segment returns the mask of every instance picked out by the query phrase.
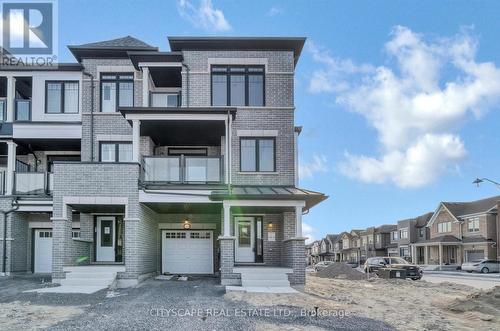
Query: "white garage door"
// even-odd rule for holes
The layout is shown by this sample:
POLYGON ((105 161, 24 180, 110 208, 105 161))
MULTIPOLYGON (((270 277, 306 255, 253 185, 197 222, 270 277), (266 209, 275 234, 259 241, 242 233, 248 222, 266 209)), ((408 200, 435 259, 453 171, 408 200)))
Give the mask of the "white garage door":
POLYGON ((35 230, 34 251, 34 273, 52 273, 52 230, 47 230, 39 229, 35 230))
POLYGON ((213 274, 213 244, 212 231, 180 231, 164 230, 162 233, 162 272, 166 272, 176 274, 213 274))
POLYGON ((467 261, 470 262, 482 259, 485 259, 484 250, 470 250, 472 251, 467 251, 467 261))

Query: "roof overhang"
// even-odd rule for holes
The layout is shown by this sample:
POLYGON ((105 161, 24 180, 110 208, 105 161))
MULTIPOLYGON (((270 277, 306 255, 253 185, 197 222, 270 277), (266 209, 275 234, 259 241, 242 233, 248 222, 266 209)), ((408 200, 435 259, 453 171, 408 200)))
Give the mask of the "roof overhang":
POLYGON ((53 65, 41 66, 19 65, 0 65, 0 71, 4 72, 7 71, 12 71, 17 72, 21 71, 25 72, 25 71, 29 72, 34 71, 74 71, 78 72, 79 71, 83 71, 83 66, 79 63, 57 63, 53 65))
POLYGON ((187 107, 170 107, 166 108, 156 107, 122 107, 118 109, 124 117, 129 121, 136 120, 226 120, 228 115, 231 115, 234 120, 236 113, 236 108, 231 107, 217 108, 211 108, 197 107, 193 108, 187 107))
POLYGON ((85 46, 69 45, 68 48, 79 63, 84 58, 129 58, 128 51, 141 51, 158 52, 158 47, 133 47, 111 46, 106 47, 102 46, 98 47, 85 46))
POLYGON ((230 191, 226 190, 217 190, 212 192, 209 199, 216 201, 237 201, 241 205, 248 205, 250 200, 254 204, 258 201, 263 201, 270 206, 286 206, 290 207, 297 206, 303 202, 303 209, 308 210, 328 198, 329 197, 321 193, 292 187, 276 186, 268 186, 264 187, 256 186, 233 186, 230 191))
POLYGON ((128 51, 127 53, 135 68, 138 70, 140 66, 144 66, 146 64, 151 64, 148 66, 161 65, 168 66, 168 64, 174 64, 181 67, 183 59, 182 52, 162 52, 140 51, 128 51))
POLYGON ((172 36, 174 37, 167 37, 172 51, 193 50, 272 50, 293 51, 294 55, 294 63, 296 64, 299 58, 306 40, 306 37, 178 37, 172 36))

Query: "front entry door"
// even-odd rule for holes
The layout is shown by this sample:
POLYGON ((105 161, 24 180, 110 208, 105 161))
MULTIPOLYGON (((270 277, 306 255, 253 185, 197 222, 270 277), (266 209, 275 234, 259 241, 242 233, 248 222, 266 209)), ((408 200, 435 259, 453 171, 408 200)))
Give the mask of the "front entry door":
POLYGON ((235 262, 255 262, 255 232, 254 225, 255 227, 254 217, 236 217, 235 220, 236 247, 235 262))
POLYGON ((115 228, 116 221, 115 217, 97 217, 96 228, 96 261, 101 262, 115 262, 115 228))

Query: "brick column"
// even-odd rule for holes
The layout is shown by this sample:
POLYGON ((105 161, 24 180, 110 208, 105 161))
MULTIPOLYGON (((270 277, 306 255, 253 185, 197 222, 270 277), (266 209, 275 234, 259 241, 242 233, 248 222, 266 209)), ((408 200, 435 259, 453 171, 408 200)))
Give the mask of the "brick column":
POLYGON ((283 246, 283 259, 284 267, 287 267, 293 269, 293 274, 289 274, 289 280, 292 285, 301 285, 305 284, 305 271, 306 265, 305 242, 305 238, 293 238, 284 241, 283 246))
POLYGON ((219 237, 220 253, 220 271, 221 285, 240 285, 241 283, 240 279, 238 274, 233 273, 234 261, 234 251, 235 237, 219 237))
POLYGON ((72 209, 68 206, 63 206, 63 208, 67 208, 66 217, 52 217, 53 229, 53 245, 52 278, 52 282, 59 283, 61 279, 65 279, 65 274, 62 267, 72 264, 70 253, 72 245, 72 209))
POLYGON ((125 218, 124 221, 124 238, 125 273, 120 277, 126 279, 137 279, 139 275, 139 263, 141 258, 139 255, 139 225, 140 219, 136 218, 125 218))

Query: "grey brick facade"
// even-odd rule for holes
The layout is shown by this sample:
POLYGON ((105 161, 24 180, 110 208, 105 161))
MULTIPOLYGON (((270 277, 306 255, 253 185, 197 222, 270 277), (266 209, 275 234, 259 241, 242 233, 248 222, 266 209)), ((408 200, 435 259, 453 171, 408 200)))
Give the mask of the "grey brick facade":
MULTIPOLYGON (((101 113, 100 73, 134 73, 133 104, 137 109, 143 107, 143 98, 151 91, 143 91, 145 79, 152 80, 152 76, 146 77, 141 69, 121 52, 115 57, 104 56, 81 57, 83 71, 93 76, 94 88, 88 75, 82 73, 81 94, 81 162, 55 162, 53 168, 53 188, 51 195, 42 197, 51 201, 52 212, 44 211, 44 218, 33 222, 53 229, 52 275, 55 282, 65 278, 63 267, 74 265, 78 257, 88 256, 86 263, 96 263, 96 218, 103 215, 110 215, 123 220, 123 262, 126 270, 118 274, 118 279, 130 285, 148 276, 162 272, 162 231, 166 229, 183 229, 178 226, 186 219, 202 229, 212 231, 214 271, 225 285, 240 283, 239 275, 232 272, 235 262, 235 232, 233 215, 256 215, 262 218, 262 234, 263 264, 267 266, 292 268, 294 272, 289 277, 291 284, 304 284, 305 278, 304 240, 296 237, 296 217, 293 206, 285 205, 246 209, 234 208, 230 221, 231 237, 224 237, 223 201, 206 201, 210 187, 198 185, 180 187, 167 182, 151 190, 142 180, 142 156, 156 156, 167 155, 169 146, 153 135, 170 134, 159 130, 151 135, 136 131, 122 113, 101 113), (134 148, 139 151, 139 162, 115 163, 100 163, 100 142, 134 142, 134 148), (158 201, 140 201, 140 195, 158 195, 158 201), (72 238, 72 231, 76 223, 80 228, 80 238, 72 238), (216 202, 221 208, 213 207, 216 202)), ((237 107, 230 131, 232 138, 229 148, 231 159, 229 184, 236 185, 291 187, 295 186, 294 75, 296 58, 293 50, 199 50, 187 49, 182 51, 182 68, 180 65, 182 105, 198 111, 203 108, 207 115, 211 117, 211 64, 265 65, 264 87, 265 107, 237 107), (275 171, 268 173, 244 173, 240 171, 240 138, 253 131, 258 132, 265 130, 275 138, 275 171)), ((8 271, 30 272, 33 263, 31 218, 33 214, 29 212, 16 212, 8 216, 8 271)), ((35 157, 29 154, 17 158, 43 172, 48 170, 48 159, 43 151, 36 151, 35 157)), ((207 156, 223 156, 228 139, 224 133, 219 143, 206 144, 207 156)), ((9 199, 0 197, 0 206, 8 208, 9 199)), ((187 147, 179 141, 174 147, 187 147)), ((216 189, 228 187, 220 183, 216 189)), ((154 120, 140 119, 144 122, 154 120)))

